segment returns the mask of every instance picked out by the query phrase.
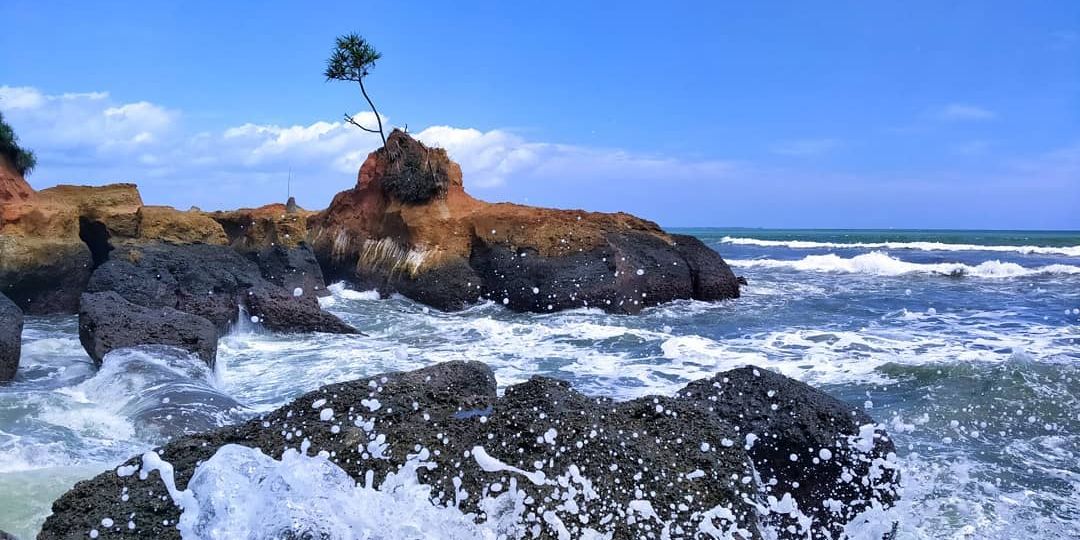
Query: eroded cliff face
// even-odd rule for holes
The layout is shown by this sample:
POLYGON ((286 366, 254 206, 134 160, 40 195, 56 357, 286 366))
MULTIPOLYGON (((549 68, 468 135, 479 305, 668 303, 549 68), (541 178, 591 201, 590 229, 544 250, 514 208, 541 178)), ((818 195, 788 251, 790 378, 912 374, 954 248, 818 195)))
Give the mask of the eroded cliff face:
POLYGON ((694 238, 666 233, 654 223, 623 213, 614 214, 540 208, 505 203, 493 204, 478 200, 465 193, 461 170, 442 149, 429 148, 399 130, 393 132, 385 147, 370 154, 360 171, 356 187, 338 194, 328 209, 309 218, 310 240, 328 278, 349 280, 360 286, 400 293, 443 310, 456 310, 487 298, 521 311, 549 311, 588 306, 613 312, 634 313, 647 306, 682 298, 713 300, 738 297, 739 291, 735 276, 719 256, 694 238))
POLYGON ((28 199, 33 196, 34 191, 22 176, 7 160, 4 156, 0 156, 0 204, 15 201, 22 201, 28 199))
POLYGON ((0 201, 0 290, 28 314, 73 313, 78 309, 78 299, 94 267, 106 258, 109 250, 108 237, 113 236, 137 236, 138 224, 136 213, 143 203, 134 184, 115 184, 98 187, 62 185, 42 190, 25 199, 0 201))

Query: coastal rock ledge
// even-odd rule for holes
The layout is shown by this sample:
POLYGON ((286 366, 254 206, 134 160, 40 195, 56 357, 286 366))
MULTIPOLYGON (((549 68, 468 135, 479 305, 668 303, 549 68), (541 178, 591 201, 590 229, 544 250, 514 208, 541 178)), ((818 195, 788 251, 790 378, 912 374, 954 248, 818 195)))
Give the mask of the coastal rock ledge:
POLYGON ((887 537, 890 523, 881 512, 894 504, 898 479, 893 443, 868 415, 796 380, 749 366, 692 383, 672 397, 648 396, 624 402, 581 395, 563 381, 539 376, 509 387, 499 396, 493 372, 482 363, 455 361, 401 373, 389 373, 320 388, 271 413, 239 425, 178 439, 77 485, 55 502, 40 539, 76 539, 98 531, 101 538, 180 538, 181 533, 256 538, 339 538, 367 530, 392 538, 438 534, 442 538, 526 538, 739 538, 837 538, 851 524, 887 537))
POLYGON ((612 214, 539 208, 506 203, 493 204, 475 199, 465 192, 460 167, 449 159, 444 149, 429 148, 403 132, 395 129, 383 147, 370 154, 360 170, 356 188, 339 193, 326 210, 308 218, 311 244, 328 279, 350 281, 362 288, 375 288, 384 293, 398 293, 442 310, 458 310, 488 298, 518 311, 546 312, 591 306, 615 313, 635 313, 648 306, 679 299, 718 300, 739 297, 737 278, 718 254, 694 237, 665 233, 657 224, 623 213, 612 214))

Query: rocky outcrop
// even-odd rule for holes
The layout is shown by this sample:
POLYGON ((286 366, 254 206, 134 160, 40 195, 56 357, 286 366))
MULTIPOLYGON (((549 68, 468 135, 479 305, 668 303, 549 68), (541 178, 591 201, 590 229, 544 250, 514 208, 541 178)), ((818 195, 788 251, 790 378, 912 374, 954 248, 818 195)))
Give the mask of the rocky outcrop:
POLYGON ((690 383, 677 396, 696 403, 699 409, 708 410, 720 421, 733 425, 753 462, 757 473, 765 483, 763 491, 779 500, 789 493, 801 512, 799 516, 777 513, 769 516, 768 523, 776 529, 799 528, 799 518, 812 518, 809 528, 813 538, 843 538, 843 526, 874 503, 890 507, 898 495, 899 474, 890 456, 896 449, 884 432, 875 428, 874 421, 868 414, 807 385, 771 371, 750 367, 743 367, 690 383))
POLYGON ((512 204, 490 204, 473 198, 465 192, 460 168, 441 149, 429 148, 400 131, 393 132, 385 147, 371 153, 361 168, 356 188, 338 194, 327 210, 309 218, 313 248, 330 279, 346 279, 364 287, 399 293, 444 310, 460 309, 487 298, 521 311, 549 311, 588 306, 621 313, 634 313, 645 307, 676 299, 720 300, 739 296, 737 279, 720 256, 693 237, 667 234, 655 224, 624 213, 609 214, 528 207, 512 204))
POLYGON ((21 336, 24 322, 22 310, 4 295, 0 293, 0 383, 12 380, 17 372, 21 353, 21 336))
POLYGON ((319 297, 328 295, 322 271, 314 254, 306 241, 308 235, 307 220, 312 213, 297 207, 294 200, 290 198, 291 205, 272 204, 253 209, 245 209, 207 214, 224 227, 231 246, 257 264, 261 270, 265 279, 290 291, 300 290, 304 296, 319 297))
MULTIPOLYGON (((450 362, 406 373, 393 373, 322 387, 261 418, 236 426, 174 440, 159 453, 174 467, 176 485, 184 490, 198 467, 227 444, 256 448, 276 459, 291 448, 319 454, 321 462, 365 485, 378 485, 389 474, 421 459, 417 474, 433 502, 494 520, 499 514, 503 535, 536 538, 582 538, 589 528, 611 538, 819 538, 841 526, 850 513, 872 501, 888 507, 895 477, 890 471, 892 443, 859 412, 811 388, 767 371, 745 368, 693 383, 674 397, 647 397, 625 402, 582 396, 563 381, 540 377, 508 388, 500 398, 491 369, 476 362, 450 362), (814 505, 822 501, 840 512, 818 513, 814 505), (844 482, 834 481, 838 469, 844 482)), ((80 483, 54 503, 40 538, 80 538, 100 524, 102 516, 129 516, 136 528, 122 532, 129 538, 180 538, 175 526, 181 512, 167 497, 152 460, 132 459, 117 469, 80 483)), ((275 534, 299 538, 321 536, 316 530, 289 528, 312 522, 307 505, 282 504, 282 515, 266 515, 260 523, 281 523, 275 534)), ((201 493, 202 512, 225 515, 201 493)), ((276 497, 309 496, 275 489, 276 497)))
POLYGON ((0 154, 0 204, 25 201, 33 196, 34 191, 24 178, 8 160, 4 155, 0 154))
POLYGON ((198 210, 180 211, 170 207, 144 205, 135 184, 114 184, 100 187, 62 185, 42 190, 25 200, 0 202, 0 288, 26 311, 33 314, 72 313, 78 311, 79 297, 84 290, 94 268, 106 262, 116 247, 150 243, 227 245, 229 240, 222 226, 210 216, 198 210))
POLYGON ((39 191, 31 198, 23 201, 0 204, 0 291, 6 294, 28 314, 73 313, 78 310, 78 300, 95 265, 106 260, 110 247, 108 240, 111 236, 128 237, 138 235, 136 213, 142 202, 137 190, 131 183, 97 187, 61 185, 39 191))
POLYGON ((171 308, 207 319, 221 332, 226 332, 243 311, 268 328, 277 331, 306 332, 356 333, 354 329, 333 315, 322 311, 314 298, 298 295, 264 279, 258 266, 229 247, 203 244, 177 245, 158 243, 118 246, 108 260, 95 270, 87 286, 87 292, 114 291, 130 303, 149 308, 171 308))
POLYGON ((142 206, 137 213, 139 226, 137 239, 143 241, 157 241, 176 244, 195 244, 228 245, 228 240, 221 225, 209 216, 197 211, 182 211, 166 206, 142 206))
POLYGON ((82 295, 80 302, 79 323, 79 335, 81 343, 95 363, 100 364, 106 354, 115 349, 152 344, 173 346, 193 353, 213 367, 216 358, 218 331, 210 320, 165 306, 150 308, 131 303, 115 292, 110 291, 82 295))

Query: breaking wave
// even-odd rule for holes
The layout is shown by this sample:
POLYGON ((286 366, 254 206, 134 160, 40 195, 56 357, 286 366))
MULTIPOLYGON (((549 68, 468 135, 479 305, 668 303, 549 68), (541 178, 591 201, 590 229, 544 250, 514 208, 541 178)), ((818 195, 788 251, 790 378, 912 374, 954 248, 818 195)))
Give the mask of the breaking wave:
POLYGON ((752 238, 724 236, 719 242, 726 244, 759 246, 764 247, 781 247, 795 249, 835 249, 850 248, 933 251, 974 251, 1050 255, 1063 255, 1073 257, 1080 257, 1080 245, 1071 246, 995 245, 960 244, 937 242, 856 242, 848 243, 798 240, 765 240, 752 238))
POLYGON ((1003 278, 1011 278, 1036 275, 1073 275, 1080 274, 1080 266, 1060 264, 1054 264, 1036 267, 1025 267, 1013 262, 1004 262, 997 260, 986 261, 975 265, 954 262, 948 263, 917 263, 904 261, 880 251, 875 251, 847 258, 841 257, 835 254, 813 255, 796 260, 755 259, 729 260, 729 265, 742 268, 785 268, 801 271, 855 273, 894 276, 906 274, 929 274, 958 277, 1003 278))

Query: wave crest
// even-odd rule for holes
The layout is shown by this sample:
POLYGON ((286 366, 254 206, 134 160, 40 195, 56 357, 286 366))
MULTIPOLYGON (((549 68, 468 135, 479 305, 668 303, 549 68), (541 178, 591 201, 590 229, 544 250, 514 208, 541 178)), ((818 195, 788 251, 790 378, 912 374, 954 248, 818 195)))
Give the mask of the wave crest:
POLYGON ((959 244, 936 242, 856 242, 848 243, 793 240, 767 240, 751 238, 724 236, 719 242, 736 245, 750 245, 764 247, 784 247, 794 249, 834 249, 853 248, 899 250, 944 251, 967 251, 1004 252, 1025 254, 1062 255, 1073 257, 1080 257, 1080 246, 1030 246, 959 244))
POLYGON ((1036 275, 1047 275, 1051 274, 1070 275, 1080 274, 1080 266, 1057 264, 1035 267, 1025 267, 1015 263, 996 260, 986 261, 974 266, 962 263, 914 263, 901 260, 879 251, 875 251, 845 259, 835 254, 813 255, 796 260, 757 259, 747 260, 728 260, 730 266, 746 268, 786 268, 801 271, 855 273, 891 276, 914 273, 931 274, 958 277, 964 276, 986 278, 1011 278, 1036 275))

